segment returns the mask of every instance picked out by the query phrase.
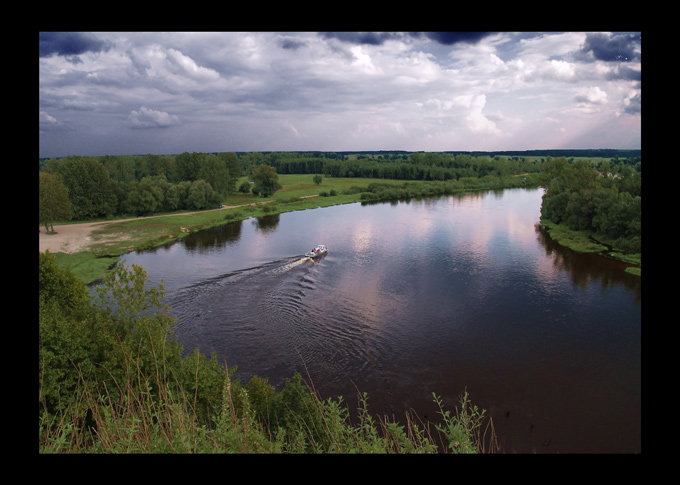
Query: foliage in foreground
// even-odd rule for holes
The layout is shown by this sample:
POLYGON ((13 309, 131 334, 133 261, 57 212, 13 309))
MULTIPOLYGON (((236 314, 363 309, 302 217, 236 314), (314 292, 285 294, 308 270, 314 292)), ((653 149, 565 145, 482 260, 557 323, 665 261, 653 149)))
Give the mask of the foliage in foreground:
POLYGON ((246 384, 232 378, 234 369, 226 369, 196 352, 182 358, 182 348, 169 331, 174 321, 161 301, 164 294, 162 284, 155 288, 146 288, 148 277, 141 267, 133 265, 131 269, 121 266, 108 275, 94 297, 90 297, 85 287, 68 271, 57 267, 53 254, 40 252, 39 275, 39 447, 40 453, 429 453, 440 452, 471 453, 483 451, 485 412, 472 405, 465 392, 455 416, 443 409, 441 398, 433 395, 442 416, 441 424, 420 427, 412 415, 406 414, 406 424, 374 417, 368 410, 367 396, 362 394, 356 417, 351 417, 341 398, 323 400, 306 385, 298 373, 288 380, 278 393, 264 378, 255 377, 246 384))

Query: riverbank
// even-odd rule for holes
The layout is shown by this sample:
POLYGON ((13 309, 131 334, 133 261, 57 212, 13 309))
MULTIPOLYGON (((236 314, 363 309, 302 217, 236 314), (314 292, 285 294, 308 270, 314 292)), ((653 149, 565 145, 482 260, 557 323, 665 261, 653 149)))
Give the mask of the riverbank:
MULTIPOLYGON (((283 187, 270 198, 255 197, 251 194, 235 194, 229 197, 221 207, 204 211, 163 214, 146 217, 59 225, 55 226, 55 234, 45 234, 43 228, 39 235, 39 247, 41 252, 48 250, 57 256, 57 263, 62 267, 68 267, 83 282, 90 283, 100 278, 126 253, 163 245, 181 238, 191 233, 215 226, 250 218, 362 201, 379 200, 387 194, 415 196, 412 194, 434 195, 451 192, 440 183, 414 182, 405 184, 402 180, 324 177, 323 183, 314 185, 312 175, 280 175, 279 180, 283 187)), ((580 234, 543 220, 543 226, 555 241, 574 250, 582 252, 597 252, 632 265, 626 271, 641 276, 641 255, 627 255, 593 239, 591 234, 580 234)), ((505 180, 508 186, 487 187, 482 185, 461 187, 460 191, 512 188, 516 185, 505 180)))
MULTIPOLYGON (((281 213, 358 202, 362 199, 360 192, 349 190, 358 186, 365 187, 376 180, 356 178, 324 178, 321 184, 314 184, 312 175, 280 175, 279 180, 283 187, 271 197, 265 198, 240 193, 229 196, 219 208, 202 211, 162 214, 145 217, 55 225, 55 233, 47 234, 42 227, 39 233, 39 252, 49 251, 56 255, 59 267, 67 267, 83 282, 90 283, 99 279, 126 253, 166 244, 186 236, 190 233, 231 222, 281 213)), ((403 181, 381 180, 381 183, 401 185, 403 181)))
POLYGON ((561 224, 557 224, 548 220, 542 219, 540 223, 541 228, 546 231, 555 242, 570 249, 577 252, 588 253, 596 253, 609 258, 617 260, 632 265, 626 268, 626 272, 637 276, 641 276, 641 254, 638 253, 634 254, 627 253, 614 247, 611 242, 598 239, 598 235, 587 231, 574 231, 561 224))

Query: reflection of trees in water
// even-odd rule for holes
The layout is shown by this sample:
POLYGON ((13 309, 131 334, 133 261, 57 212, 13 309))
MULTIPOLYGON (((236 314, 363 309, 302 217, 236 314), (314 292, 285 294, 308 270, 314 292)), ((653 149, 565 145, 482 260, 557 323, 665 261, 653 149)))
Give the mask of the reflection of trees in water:
POLYGON ((182 241, 187 251, 192 252, 201 252, 224 246, 228 244, 234 244, 241 238, 242 221, 236 221, 215 227, 204 229, 193 233, 185 237, 182 241))
POLYGON ((634 293, 636 305, 641 305, 641 277, 628 274, 624 271, 629 265, 620 261, 609 259, 601 254, 577 252, 561 245, 553 240, 547 231, 540 226, 536 224, 537 239, 548 255, 553 257, 553 265, 560 270, 568 271, 574 285, 581 288, 586 288, 592 281, 600 280, 603 292, 617 285, 622 285, 626 290, 634 293))
POLYGON ((276 213, 278 214, 267 215, 260 217, 256 219, 256 229, 265 234, 274 231, 277 227, 280 221, 280 214, 276 213))

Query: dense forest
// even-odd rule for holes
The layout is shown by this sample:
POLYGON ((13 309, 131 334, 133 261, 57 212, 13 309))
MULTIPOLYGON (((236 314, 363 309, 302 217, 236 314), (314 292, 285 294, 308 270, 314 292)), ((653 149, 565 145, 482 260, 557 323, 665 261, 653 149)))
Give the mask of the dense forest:
POLYGON ((545 163, 542 169, 541 184, 545 189, 541 210, 542 219, 565 225, 573 230, 596 233, 599 239, 609 241, 615 246, 628 252, 641 253, 641 164, 638 160, 634 165, 612 163, 606 160, 599 163, 597 169, 581 159, 571 163, 565 158, 556 158, 545 163))

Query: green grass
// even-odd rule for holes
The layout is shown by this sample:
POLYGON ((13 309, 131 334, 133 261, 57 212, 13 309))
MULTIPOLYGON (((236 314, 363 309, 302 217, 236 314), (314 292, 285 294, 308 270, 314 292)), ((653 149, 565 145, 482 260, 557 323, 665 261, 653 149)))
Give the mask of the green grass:
POLYGON ((161 378, 151 387, 154 377, 139 376, 145 387, 138 386, 133 377, 128 381, 116 383, 123 392, 119 402, 109 400, 103 385, 83 383, 73 401, 79 403, 58 415, 41 414, 39 425, 39 454, 352 454, 462 454, 497 453, 498 447, 492 420, 485 416, 486 411, 472 404, 466 391, 460 398, 454 413, 444 408, 440 396, 432 394, 441 416, 441 423, 423 421, 410 411, 405 414, 405 421, 400 422, 386 416, 374 416, 368 409, 368 395, 362 394, 356 415, 351 420, 348 408, 341 398, 323 400, 309 388, 287 384, 283 391, 259 392, 264 387, 269 387, 265 379, 254 379, 244 387, 237 381, 225 380, 222 398, 209 425, 199 422, 193 407, 192 394, 181 388, 179 392, 161 378), (269 407, 280 407, 280 403, 285 404, 285 410, 277 423, 268 423, 269 407))
POLYGON ((552 239, 561 245, 577 252, 588 253, 599 253, 606 254, 608 257, 633 265, 625 269, 626 272, 637 276, 641 276, 641 254, 637 253, 630 253, 611 247, 612 243, 608 241, 598 242, 597 235, 589 231, 578 231, 572 230, 562 224, 557 224, 548 220, 542 219, 541 223, 548 231, 552 239))
POLYGON ((603 245, 591 240, 592 233, 587 231, 574 231, 561 224, 556 224, 547 220, 542 220, 542 223, 548 230, 552 239, 561 245, 578 252, 589 253, 599 253, 607 250, 607 246, 603 245))
POLYGON ((119 257, 98 257, 93 251, 87 251, 74 254, 55 253, 56 261, 57 265, 63 268, 69 268, 78 279, 87 283, 102 279, 107 271, 118 261, 119 257))

